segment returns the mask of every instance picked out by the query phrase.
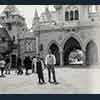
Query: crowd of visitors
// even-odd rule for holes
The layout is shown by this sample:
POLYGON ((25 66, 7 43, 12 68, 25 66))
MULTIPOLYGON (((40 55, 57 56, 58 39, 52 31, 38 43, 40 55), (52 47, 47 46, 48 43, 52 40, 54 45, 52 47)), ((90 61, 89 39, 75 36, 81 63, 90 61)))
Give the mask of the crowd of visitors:
MULTIPOLYGON (((48 55, 44 58, 46 59, 41 58, 39 53, 37 56, 29 57, 31 56, 25 56, 23 60, 22 60, 20 56, 17 57, 16 65, 16 69, 15 67, 17 75, 22 75, 24 74, 23 70, 25 69, 25 75, 30 75, 30 73, 28 71, 30 68, 32 71, 31 75, 33 73, 37 73, 38 83, 40 84, 44 84, 46 83, 44 77, 44 72, 43 74, 44 69, 47 69, 48 73, 48 82, 50 83, 54 83, 57 84, 55 72, 55 68, 56 60, 55 56, 52 54, 50 50, 49 49, 48 55), (51 80, 51 73, 53 77, 53 82, 51 80)), ((1 77, 5 77, 6 75, 11 74, 12 67, 11 66, 11 60, 9 55, 5 56, 4 58, 4 56, 0 56, 0 63, 1 77)))

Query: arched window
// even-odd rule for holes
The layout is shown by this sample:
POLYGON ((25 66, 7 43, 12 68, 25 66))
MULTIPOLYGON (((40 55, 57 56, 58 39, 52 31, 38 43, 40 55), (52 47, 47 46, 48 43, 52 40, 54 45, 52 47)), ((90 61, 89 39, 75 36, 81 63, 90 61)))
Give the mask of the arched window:
POLYGON ((79 14, 78 10, 75 10, 75 20, 79 20, 79 14))
POLYGON ((65 12, 65 21, 68 21, 79 20, 79 12, 77 8, 73 9, 70 9, 65 12))
POLYGON ((43 49, 43 44, 42 45, 41 43, 39 48, 41 52, 43 49))
POLYGON ((89 13, 95 13, 96 11, 96 6, 95 5, 91 5, 90 7, 89 5, 88 11, 89 9, 89 13))
POLYGON ((73 20, 73 11, 70 11, 70 20, 73 20))
POLYGON ((65 13, 65 21, 68 21, 69 19, 69 12, 67 10, 65 13))

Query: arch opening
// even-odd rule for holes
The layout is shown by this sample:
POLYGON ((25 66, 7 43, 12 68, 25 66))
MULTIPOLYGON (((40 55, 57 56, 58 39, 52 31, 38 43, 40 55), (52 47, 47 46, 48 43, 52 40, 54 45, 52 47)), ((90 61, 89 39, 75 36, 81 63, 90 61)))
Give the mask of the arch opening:
POLYGON ((80 62, 81 60, 82 62, 82 57, 81 57, 83 54, 82 49, 79 42, 74 38, 72 37, 68 39, 65 43, 63 50, 64 51, 63 54, 64 61, 64 65, 68 65, 73 63, 74 64, 80 64, 78 60, 79 60, 78 58, 80 57, 80 62), (82 55, 80 55, 80 50, 82 53, 82 55), (71 62, 70 59, 75 60, 71 62), (71 56, 74 55, 73 57, 71 56), (73 52, 73 53, 72 54, 72 52, 73 52), (70 58, 71 57, 73 58, 70 58), (77 61, 76 62, 76 60, 77 60, 77 61))
POLYGON ((52 43, 49 48, 49 51, 50 49, 53 55, 54 53, 56 60, 56 65, 59 66, 60 64, 60 56, 59 47, 54 43, 52 43))
POLYGON ((89 41, 86 47, 86 64, 88 65, 92 65, 97 64, 98 60, 98 51, 96 43, 94 41, 90 41, 90 43, 89 41))

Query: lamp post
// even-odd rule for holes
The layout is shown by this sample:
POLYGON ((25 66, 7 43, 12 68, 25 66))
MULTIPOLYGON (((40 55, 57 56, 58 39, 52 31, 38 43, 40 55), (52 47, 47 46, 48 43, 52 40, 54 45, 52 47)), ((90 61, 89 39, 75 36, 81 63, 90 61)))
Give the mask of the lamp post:
POLYGON ((37 33, 38 31, 36 38, 36 54, 39 54, 40 52, 40 25, 39 24, 38 29, 37 33))

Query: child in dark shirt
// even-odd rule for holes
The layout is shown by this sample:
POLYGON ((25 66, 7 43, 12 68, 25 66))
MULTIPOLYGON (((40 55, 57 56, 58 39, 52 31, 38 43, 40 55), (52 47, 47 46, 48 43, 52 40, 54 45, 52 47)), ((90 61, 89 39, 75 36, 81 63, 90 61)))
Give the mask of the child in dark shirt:
POLYGON ((45 83, 44 78, 42 65, 42 61, 38 56, 37 58, 37 71, 39 82, 39 84, 44 84, 45 83))

